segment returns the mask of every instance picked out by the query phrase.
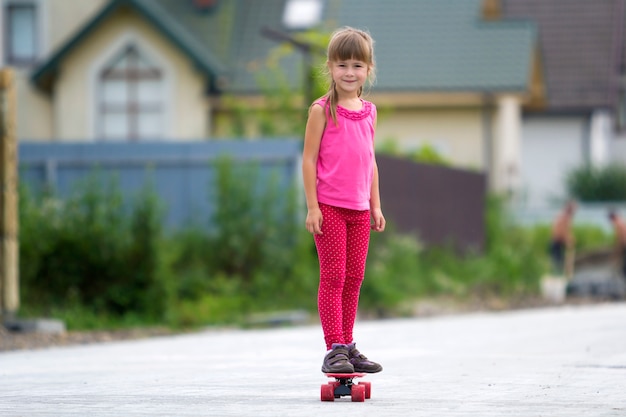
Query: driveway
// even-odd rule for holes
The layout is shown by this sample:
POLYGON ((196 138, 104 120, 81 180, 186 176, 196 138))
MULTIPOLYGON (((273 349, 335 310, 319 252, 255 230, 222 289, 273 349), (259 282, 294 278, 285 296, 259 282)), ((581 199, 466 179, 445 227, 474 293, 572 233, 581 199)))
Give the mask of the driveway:
POLYGON ((194 334, 92 345, 0 353, 0 416, 87 416, 318 416, 341 415, 368 416, 626 416, 626 303, 587 306, 570 306, 497 313, 485 313, 440 317, 358 322, 355 333, 358 347, 371 358, 384 364, 384 372, 365 377, 372 382, 372 398, 362 403, 352 403, 347 396, 332 402, 320 402, 320 386, 329 380, 319 371, 324 351, 321 331, 318 326, 257 330, 208 330, 194 334))

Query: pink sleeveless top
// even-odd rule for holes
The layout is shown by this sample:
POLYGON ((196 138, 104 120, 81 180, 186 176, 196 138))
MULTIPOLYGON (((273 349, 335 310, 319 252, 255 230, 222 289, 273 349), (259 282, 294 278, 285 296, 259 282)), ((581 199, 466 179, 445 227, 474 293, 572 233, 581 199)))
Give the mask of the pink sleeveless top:
MULTIPOLYGON (((340 106, 337 107, 337 126, 330 115, 330 109, 326 108, 327 123, 322 136, 317 163, 317 198, 320 203, 355 210, 368 210, 370 206, 370 198, 374 164, 374 122, 376 115, 376 108, 374 104, 361 99, 362 107, 359 111, 349 110, 340 106)), ((313 103, 324 107, 327 99, 323 98, 313 103)))

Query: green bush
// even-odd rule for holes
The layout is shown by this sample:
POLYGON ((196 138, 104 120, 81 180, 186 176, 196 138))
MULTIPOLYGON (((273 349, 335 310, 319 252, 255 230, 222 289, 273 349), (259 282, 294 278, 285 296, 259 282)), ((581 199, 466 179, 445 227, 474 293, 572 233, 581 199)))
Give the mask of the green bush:
POLYGON ((568 192, 571 197, 581 201, 588 202, 626 201, 626 166, 621 164, 614 163, 603 167, 597 167, 587 164, 573 169, 568 172, 566 176, 566 187, 568 192))
POLYGON ((360 306, 362 312, 384 317, 398 314, 402 314, 402 306, 408 299, 416 299, 429 293, 433 290, 431 281, 426 279, 421 271, 420 257, 423 251, 423 247, 414 236, 407 235, 403 236, 394 232, 393 225, 388 223, 387 231, 383 233, 372 233, 368 255, 365 279, 361 289, 360 306))
MULTIPOLYGON (((21 241, 20 253, 22 313, 51 315, 66 320, 69 329, 129 326, 164 323, 172 327, 191 327, 211 324, 242 323, 249 314, 286 309, 303 309, 315 316, 319 270, 313 238, 305 229, 298 212, 297 187, 282 192, 271 176, 260 176, 258 166, 221 159, 218 164, 218 174, 210 197, 215 208, 201 222, 166 235, 161 228, 163 207, 149 185, 125 207, 115 181, 107 183, 95 176, 80 185, 68 199, 62 201, 50 196, 33 196, 23 189, 20 200, 21 241)), ((550 228, 546 225, 527 228, 517 226, 509 219, 502 199, 490 197, 487 202, 485 247, 462 255, 446 247, 426 247, 414 236, 397 233, 390 222, 385 233, 372 233, 365 279, 361 291, 360 314, 380 317, 412 314, 414 302, 423 298, 444 296, 459 299, 490 297, 513 299, 537 295, 539 278, 548 270, 547 248, 550 228)), ((577 247, 589 248, 603 245, 610 238, 592 227, 576 227, 577 247)))
POLYGON ((432 145, 428 144, 424 144, 414 151, 408 154, 409 158, 416 162, 427 164, 436 165, 450 166, 452 164, 448 160, 441 155, 432 145))
POLYGON ((170 315, 171 323, 178 326, 243 320, 250 313, 274 309, 295 308, 311 309, 315 307, 315 291, 317 287, 316 264, 313 241, 298 221, 296 186, 281 193, 273 177, 262 178, 256 164, 238 164, 228 158, 221 158, 217 163, 218 174, 212 187, 215 209, 207 220, 207 225, 183 229, 175 235, 170 246, 173 250, 172 273, 177 277, 176 306, 170 315))
POLYGON ((410 159, 415 162, 426 164, 435 165, 449 166, 452 164, 445 158, 430 144, 424 144, 415 150, 409 151, 402 150, 396 141, 391 138, 387 138, 380 143, 377 147, 377 153, 400 157, 404 157, 410 159))
MULTIPOLYGON (((591 250, 607 248, 612 244, 612 235, 598 226, 585 224, 574 224, 572 228, 572 232, 575 238, 575 247, 576 253, 580 253, 591 250)), ((529 228, 527 230, 539 244, 544 246, 546 251, 551 238, 551 232, 552 226, 548 224, 540 224, 529 228)))
POLYGON ((382 234, 373 234, 368 259, 368 267, 361 295, 361 308, 378 316, 412 314, 411 303, 423 298, 444 296, 462 300, 471 297, 498 297, 506 299, 517 299, 537 295, 539 279, 547 271, 548 265, 546 253, 547 239, 533 230, 514 226, 508 217, 503 200, 490 196, 487 203, 486 222, 486 240, 484 250, 461 255, 454 250, 446 247, 427 247, 421 244, 415 236, 402 236, 390 230, 382 234))
POLYGON ((213 273, 219 273, 229 276, 238 276, 249 284, 258 270, 270 271, 282 275, 289 271, 293 262, 291 248, 295 238, 296 209, 294 191, 281 194, 273 176, 262 178, 257 164, 236 164, 228 158, 223 158, 217 161, 217 180, 212 189, 216 191, 214 202, 216 207, 209 221, 208 247, 212 249, 208 253, 209 270, 213 273))
POLYGON ((116 182, 112 180, 105 184, 95 173, 78 185, 68 199, 61 200, 52 195, 33 196, 26 190, 21 190, 20 207, 20 279, 23 304, 43 314, 47 310, 85 306, 95 312, 120 317, 130 313, 157 319, 164 310, 167 302, 167 291, 163 279, 159 275, 159 246, 162 222, 156 197, 147 187, 130 210, 124 207, 121 194, 116 182))

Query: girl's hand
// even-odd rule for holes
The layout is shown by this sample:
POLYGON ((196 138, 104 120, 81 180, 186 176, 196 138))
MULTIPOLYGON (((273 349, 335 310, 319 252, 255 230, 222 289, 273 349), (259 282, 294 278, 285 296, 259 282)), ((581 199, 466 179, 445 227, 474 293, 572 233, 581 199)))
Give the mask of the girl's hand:
POLYGON ((386 222, 381 209, 377 208, 378 209, 372 209, 371 211, 371 215, 373 220, 373 224, 371 225, 371 229, 377 232, 383 232, 385 228, 386 222))
POLYGON ((306 219, 306 228, 309 233, 320 235, 323 234, 321 229, 323 221, 323 217, 320 208, 309 209, 306 219))

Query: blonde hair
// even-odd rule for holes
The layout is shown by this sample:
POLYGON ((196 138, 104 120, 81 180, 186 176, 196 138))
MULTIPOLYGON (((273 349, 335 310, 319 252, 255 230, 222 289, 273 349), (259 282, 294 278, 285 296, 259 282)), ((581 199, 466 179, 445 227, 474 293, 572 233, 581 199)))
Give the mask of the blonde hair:
MULTIPOLYGON (((374 83, 375 75, 374 41, 368 32, 350 27, 346 26, 335 31, 332 35, 327 48, 327 61, 332 62, 343 61, 353 59, 365 62, 368 66, 368 82, 370 86, 374 83)), ((336 126, 337 122, 337 110, 338 96, 335 83, 332 79, 328 66, 325 67, 327 75, 330 80, 330 85, 328 91, 324 96, 326 99, 326 105, 330 110, 330 114, 336 126)), ((359 98, 363 91, 362 86, 358 93, 359 98)))

